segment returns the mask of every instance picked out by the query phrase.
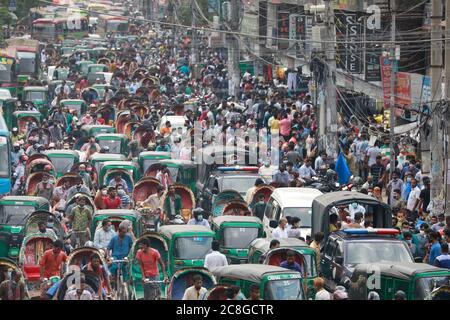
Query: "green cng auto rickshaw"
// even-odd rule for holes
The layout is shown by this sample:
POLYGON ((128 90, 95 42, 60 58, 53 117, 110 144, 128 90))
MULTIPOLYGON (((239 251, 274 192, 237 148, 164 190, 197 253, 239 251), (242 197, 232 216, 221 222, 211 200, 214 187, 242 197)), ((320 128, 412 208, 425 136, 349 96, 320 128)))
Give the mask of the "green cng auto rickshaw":
POLYGON ((113 126, 105 125, 84 125, 80 128, 83 134, 83 136, 87 137, 92 136, 97 136, 98 134, 115 133, 115 129, 113 126))
POLYGON ((6 196, 0 199, 0 257, 8 257, 14 259, 18 257, 20 247, 22 242, 24 229, 26 222, 27 216, 33 212, 40 210, 49 210, 50 206, 49 201, 43 197, 21 196, 6 196))
POLYGON ((13 112, 17 109, 16 108, 18 102, 17 98, 9 98, 5 99, 1 98, 0 101, 0 105, 3 111, 3 116, 6 122, 8 128, 10 131, 14 127, 12 123, 13 112))
POLYGON ((79 162, 80 158, 79 153, 74 150, 48 150, 43 153, 48 156, 54 167, 56 172, 56 177, 59 178, 65 174, 70 172, 72 167, 79 162))
POLYGON ((128 155, 129 149, 128 144, 129 142, 127 136, 123 134, 113 133, 104 133, 96 135, 96 138, 100 147, 105 147, 105 146, 109 147, 109 153, 116 154, 121 154, 128 155))
POLYGON ((120 175, 122 179, 126 181, 129 193, 133 192, 134 185, 139 179, 139 170, 138 165, 133 162, 129 161, 107 161, 102 164, 100 169, 99 176, 99 181, 98 179, 100 185, 107 185, 116 177, 114 176, 120 175))
POLYGON ((60 105, 64 108, 62 109, 74 110, 76 111, 78 115, 80 115, 85 114, 87 110, 87 106, 84 100, 80 99, 64 99, 60 101, 60 105))
POLYGON ((118 232, 120 223, 125 220, 131 221, 133 229, 133 232, 137 238, 141 235, 142 225, 142 219, 140 214, 138 211, 129 209, 107 209, 105 210, 97 210, 93 215, 90 229, 92 241, 94 240, 95 230, 102 228, 101 224, 103 220, 108 219, 111 221, 114 228, 118 232))
POLYGON ((296 260, 302 267, 304 271, 303 278, 306 279, 307 285, 307 294, 308 298, 313 297, 315 293, 313 285, 313 281, 318 275, 318 269, 315 251, 305 242, 296 238, 285 238, 277 239, 280 243, 279 247, 271 250, 270 247, 271 238, 260 238, 254 240, 249 246, 248 263, 272 265, 279 266, 281 262, 286 259, 287 250, 292 250, 296 255, 296 260))
POLYGON ((395 294, 399 289, 406 293, 407 300, 432 300, 432 292, 442 287, 448 287, 450 284, 450 270, 436 267, 423 263, 410 263, 382 263, 360 264, 355 267, 348 290, 350 300, 367 300, 369 292, 373 291, 377 292, 381 300, 393 300, 395 294))
POLYGON ((100 153, 96 153, 91 156, 90 162, 95 169, 98 175, 99 174, 104 163, 110 161, 120 161, 118 162, 126 161, 126 156, 121 154, 116 154, 100 153))
POLYGON ((248 251, 250 243, 254 240, 263 236, 263 225, 261 221, 258 217, 246 216, 237 216, 227 215, 225 216, 216 217, 212 219, 211 228, 215 233, 215 238, 220 242, 220 250, 227 258, 230 264, 246 263, 248 258, 248 251))
MULTIPOLYGON (((219 285, 229 286, 233 285, 241 288, 241 292, 248 298, 250 295, 250 289, 253 284, 259 285, 260 291, 260 297, 264 300, 306 300, 302 276, 299 272, 275 266, 256 264, 240 264, 214 268, 212 271, 219 285)), ((211 299, 214 294, 214 289, 210 291, 208 299, 211 299)))
POLYGON ((76 70, 80 75, 87 76, 88 72, 88 66, 92 64, 92 61, 79 61, 77 62, 76 63, 76 70))
POLYGON ((12 113, 12 127, 17 127, 20 134, 26 134, 28 130, 27 129, 27 123, 30 122, 35 122, 38 127, 41 122, 42 118, 42 114, 38 111, 16 111, 12 113))
POLYGON ((31 101, 35 105, 38 110, 43 116, 44 118, 48 118, 49 104, 49 93, 47 87, 35 86, 28 86, 23 88, 22 102, 31 101))
POLYGON ((142 176, 146 171, 152 164, 157 163, 161 160, 167 159, 171 159, 171 153, 169 152, 146 151, 145 151, 140 153, 138 159, 138 163, 140 167, 141 172, 142 176))
POLYGON ((149 166, 145 173, 145 176, 156 177, 157 173, 160 169, 162 165, 166 165, 170 172, 171 173, 172 183, 176 182, 182 184, 187 185, 195 195, 196 184, 195 182, 196 176, 196 172, 197 168, 193 161, 186 160, 170 159, 162 160, 149 166))

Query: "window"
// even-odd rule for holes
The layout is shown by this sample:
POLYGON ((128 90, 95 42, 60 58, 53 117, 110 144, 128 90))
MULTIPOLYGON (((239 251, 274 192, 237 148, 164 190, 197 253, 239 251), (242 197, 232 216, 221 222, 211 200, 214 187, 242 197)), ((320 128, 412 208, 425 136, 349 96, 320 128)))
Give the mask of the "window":
POLYGON ((267 204, 265 210, 265 216, 269 219, 271 219, 273 207, 273 203, 274 201, 272 197, 267 204))
POLYGON ((335 257, 343 257, 343 245, 342 241, 339 241, 339 239, 336 243, 336 248, 335 257))
POLYGON ((224 248, 248 248, 251 242, 258 237, 258 233, 259 229, 257 228, 241 227, 228 227, 224 229, 223 234, 224 248))
POLYGON ((187 260, 204 259, 206 254, 211 250, 212 237, 187 237, 185 238, 179 238, 175 240, 174 251, 174 258, 177 259, 187 260))
POLYGON ((300 279, 284 279, 282 280, 272 280, 267 283, 265 290, 265 296, 264 294, 266 300, 303 300, 303 293, 300 279))
POLYGON ((406 262, 414 262, 405 243, 399 241, 391 242, 371 242, 356 241, 347 243, 346 258, 346 264, 353 265, 367 263, 377 263, 406 262))
POLYGON ((336 242, 334 240, 330 239, 329 239, 325 247, 325 251, 324 252, 326 256, 331 258, 333 256, 336 246, 336 242))

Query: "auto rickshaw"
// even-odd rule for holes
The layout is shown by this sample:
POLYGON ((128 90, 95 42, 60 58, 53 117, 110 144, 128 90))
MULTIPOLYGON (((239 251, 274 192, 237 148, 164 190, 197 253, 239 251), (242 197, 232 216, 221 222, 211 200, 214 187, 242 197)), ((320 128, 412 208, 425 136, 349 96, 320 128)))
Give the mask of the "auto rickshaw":
POLYGON ((96 153, 91 156, 90 163, 98 174, 99 174, 104 163, 110 161, 117 161, 119 162, 126 161, 126 156, 122 154, 96 153))
POLYGON ((41 114, 42 114, 43 118, 47 118, 49 109, 49 93, 47 87, 33 86, 26 86, 23 90, 22 102, 29 101, 33 102, 33 103, 41 114))
POLYGON ((196 172, 197 168, 193 161, 186 160, 172 159, 168 159, 166 160, 162 160, 149 166, 145 173, 145 177, 156 177, 157 172, 160 170, 162 165, 166 165, 170 172, 171 173, 172 183, 176 182, 182 184, 187 185, 195 195, 196 188, 195 183, 196 172))
POLYGON ((264 300, 306 300, 302 276, 299 272, 275 266, 256 264, 240 264, 214 268, 212 271, 219 285, 235 285, 240 287, 242 292, 246 297, 250 297, 250 289, 253 284, 259 285, 260 291, 260 297, 264 300))
MULTIPOLYGON (((144 235, 135 242, 130 252, 129 258, 132 287, 132 296, 136 299, 143 299, 142 277, 136 255, 138 249, 143 238, 150 239, 150 247, 158 251, 165 265, 167 274, 170 280, 178 270, 182 270, 196 268, 203 268, 205 255, 210 251, 214 233, 208 228, 204 226, 186 225, 167 225, 161 227, 158 233, 149 233, 144 235)), ((166 299, 167 297, 166 285, 161 283, 161 298, 166 299)), ((161 281, 163 276, 162 272, 159 272, 161 281)))
POLYGON ((307 292, 308 298, 312 298, 315 294, 315 290, 313 286, 313 281, 318 275, 319 266, 316 263, 316 255, 314 250, 305 242, 296 238, 286 238, 276 239, 281 243, 278 248, 270 250, 270 243, 272 239, 268 238, 260 238, 252 241, 249 246, 248 255, 248 263, 257 264, 262 264, 279 266, 281 262, 285 260, 286 258, 287 251, 292 250, 296 255, 296 262, 300 264, 305 272, 303 276, 307 283, 307 292))
POLYGON ((17 259, 24 234, 24 229, 28 215, 39 210, 50 210, 50 205, 48 200, 42 197, 16 196, 5 196, 0 199, 0 257, 7 257, 13 259, 17 259))
POLYGON ((81 128, 84 137, 96 136, 99 134, 115 133, 115 129, 113 126, 105 125, 83 125, 81 128))
POLYGON ((129 142, 127 137, 125 134, 115 133, 106 133, 104 134, 100 134, 96 135, 96 138, 100 147, 105 147, 105 146, 109 147, 109 153, 114 154, 121 154, 128 155, 129 149, 129 145, 128 147, 129 142))
POLYGON ((171 159, 171 153, 169 152, 146 151, 139 153, 138 161, 142 175, 143 175, 152 164, 157 163, 161 160, 166 159, 171 159))
POLYGON ((38 171, 40 172, 35 172, 28 175, 26 181, 25 188, 26 192, 25 190, 27 196, 33 196, 35 195, 38 183, 42 181, 43 177, 46 176, 48 177, 49 181, 55 181, 55 177, 51 174, 47 173, 48 172, 38 171))
POLYGON ((27 127, 27 123, 32 123, 33 122, 38 126, 40 125, 42 118, 42 114, 38 111, 16 111, 12 113, 12 127, 17 127, 20 134, 27 134, 28 129, 27 127))
POLYGON ((204 268, 189 268, 185 269, 182 269, 175 272, 170 281, 169 285, 167 289, 167 300, 182 300, 185 290, 191 286, 194 285, 193 281, 193 277, 197 275, 201 275, 203 282, 201 286, 209 290, 214 287, 217 283, 215 278, 213 274, 208 270, 204 268))
POLYGON ((135 181, 139 181, 139 173, 138 166, 134 162, 128 161, 105 161, 102 166, 99 173, 99 185, 109 185, 110 181, 112 181, 116 175, 120 175, 127 183, 128 191, 131 193, 133 190, 135 181))
POLYGON ((433 266, 423 263, 408 263, 404 262, 395 264, 389 263, 382 263, 360 264, 355 267, 348 290, 349 300, 367 300, 369 292, 373 291, 377 292, 381 300, 393 300, 396 292, 400 290, 405 292, 407 300, 429 300, 433 299, 433 292, 435 293, 442 287, 448 287, 450 284, 450 270, 433 266), (380 286, 371 289, 372 284, 371 279, 376 274, 379 278, 377 282, 380 286))
POLYGON ((18 99, 16 98, 12 98, 6 99, 8 98, 4 98, 0 99, 0 105, 3 111, 3 117, 6 123, 9 130, 11 130, 14 126, 12 122, 13 114, 13 112, 17 109, 18 99))
POLYGON ((243 204, 244 200, 240 193, 234 190, 223 190, 223 191, 216 195, 213 200, 211 210, 212 215, 215 217, 221 216, 223 212, 226 205, 230 203, 233 203, 238 202, 243 204))
POLYGON ((67 173, 69 173, 72 167, 79 162, 80 156, 78 152, 73 150, 48 150, 43 153, 50 159, 50 160, 55 168, 56 176, 57 178, 61 177, 67 173))
POLYGON ((104 219, 108 219, 111 221, 114 228, 117 232, 119 230, 119 226, 122 221, 127 220, 131 221, 133 228, 133 232, 136 237, 138 237, 141 235, 142 227, 142 218, 139 212, 135 210, 127 209, 109 209, 105 210, 97 210, 93 215, 90 229, 91 233, 91 239, 93 242, 96 229, 102 228, 101 223, 104 219))
POLYGON ((84 100, 80 99, 64 99, 60 101, 60 106, 64 109, 71 110, 75 110, 79 116, 85 114, 87 110, 87 106, 84 100))
POLYGON ((264 230, 262 222, 258 217, 242 216, 220 216, 212 219, 211 228, 215 233, 215 238, 220 242, 220 250, 227 258, 230 264, 246 263, 248 259, 248 255, 250 243, 255 239, 263 237, 264 230))
MULTIPOLYGON (((175 193, 179 195, 181 198, 182 206, 181 211, 181 215, 185 223, 187 223, 192 217, 192 211, 195 207, 195 197, 192 191, 186 186, 182 184, 176 183, 175 183, 170 186, 174 188, 175 188, 175 193)), ((164 204, 166 200, 167 196, 167 191, 162 197, 161 202, 164 204)))

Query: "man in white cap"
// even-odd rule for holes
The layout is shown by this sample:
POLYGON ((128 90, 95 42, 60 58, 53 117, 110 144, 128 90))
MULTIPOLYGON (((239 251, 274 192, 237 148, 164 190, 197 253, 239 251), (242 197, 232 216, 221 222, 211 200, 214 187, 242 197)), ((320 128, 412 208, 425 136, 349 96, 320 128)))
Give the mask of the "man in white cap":
POLYGON ((20 144, 19 142, 15 142, 14 144, 13 142, 13 149, 11 152, 11 159, 13 166, 17 166, 18 165, 20 156, 24 154, 24 151, 21 147, 20 149, 20 144))
POLYGON ((24 135, 23 134, 19 134, 18 128, 16 127, 12 128, 11 142, 14 144, 15 143, 22 139, 23 139, 24 135))

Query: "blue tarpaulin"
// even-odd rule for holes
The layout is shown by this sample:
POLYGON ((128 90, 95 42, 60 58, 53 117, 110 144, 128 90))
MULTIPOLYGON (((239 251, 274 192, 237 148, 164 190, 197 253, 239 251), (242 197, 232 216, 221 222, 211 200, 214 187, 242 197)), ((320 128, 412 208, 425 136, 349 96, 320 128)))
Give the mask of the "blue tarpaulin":
POLYGON ((338 180, 339 184, 347 184, 350 178, 351 174, 348 168, 344 155, 340 153, 336 161, 335 169, 338 176, 338 180))

